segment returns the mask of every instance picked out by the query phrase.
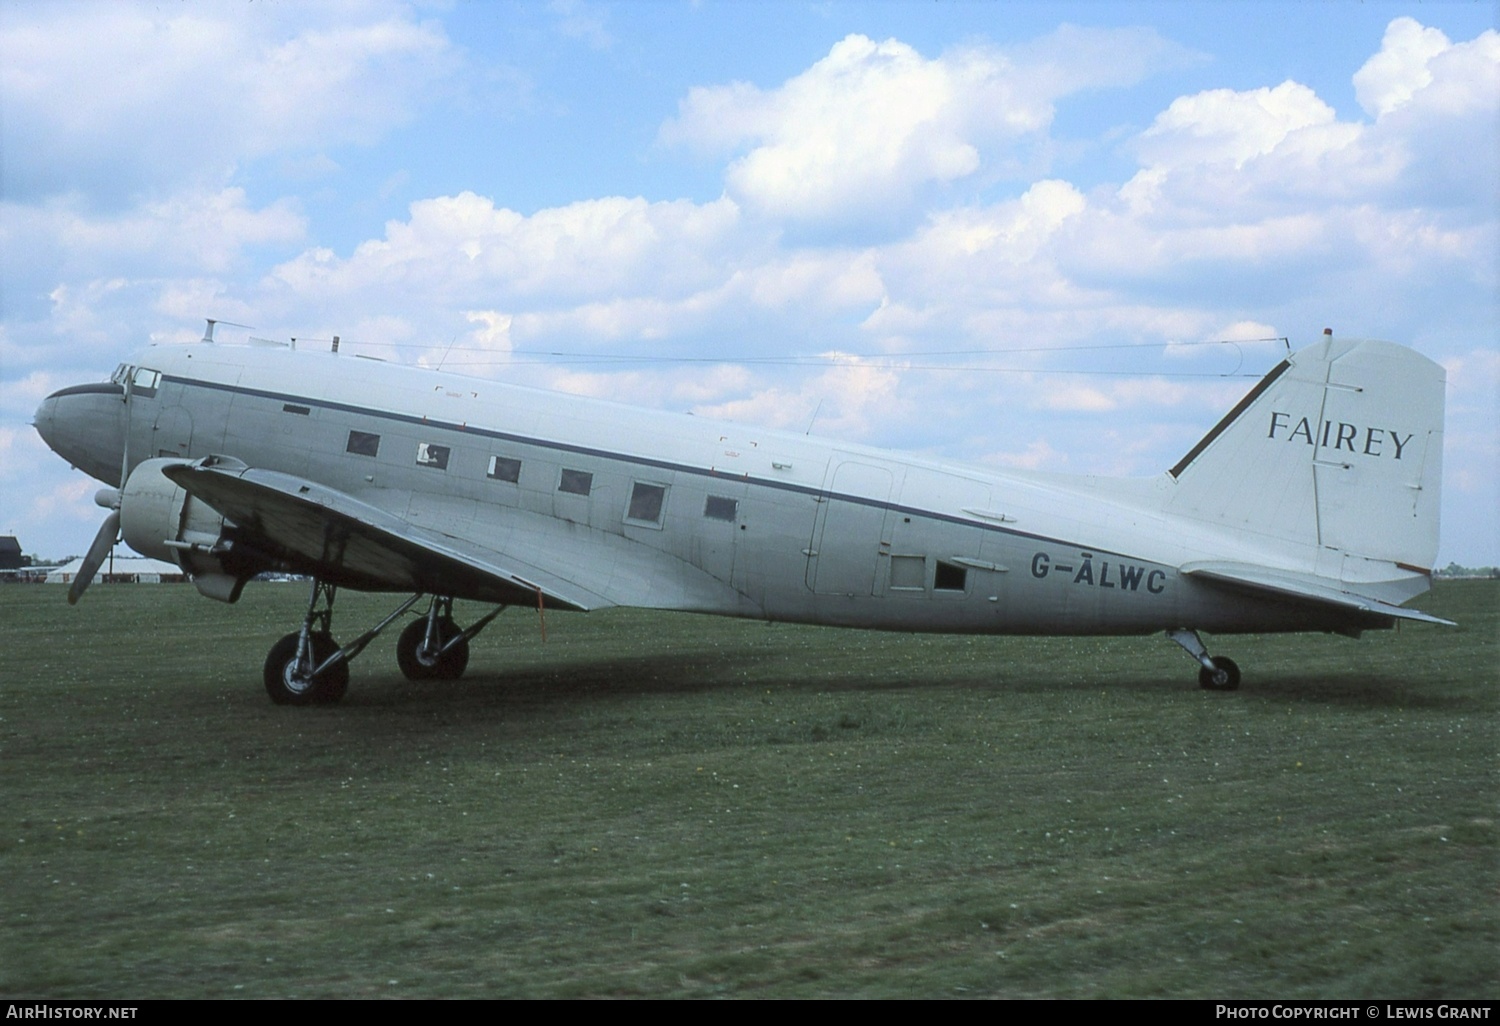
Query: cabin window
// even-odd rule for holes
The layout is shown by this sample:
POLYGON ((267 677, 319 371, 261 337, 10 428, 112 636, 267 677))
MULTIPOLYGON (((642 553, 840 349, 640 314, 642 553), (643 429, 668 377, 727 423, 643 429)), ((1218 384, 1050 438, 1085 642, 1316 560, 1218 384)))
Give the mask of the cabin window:
POLYGON ((939 560, 937 564, 934 583, 934 589, 940 591, 965 591, 966 585, 967 569, 961 566, 939 560))
POLYGON ((890 558, 890 588, 900 590, 922 590, 925 585, 925 556, 895 555, 890 558))
POLYGON ((707 497, 704 512, 706 518, 732 522, 737 519, 737 499, 712 495, 707 497))
POLYGON ((350 430, 346 447, 346 452, 358 455, 374 457, 378 455, 380 435, 356 430, 350 430))
POLYGON ((558 491, 566 493, 586 496, 590 494, 592 485, 592 473, 569 469, 562 469, 558 491))
POLYGON ((493 455, 490 455, 487 476, 491 479, 511 483, 518 483, 521 464, 520 460, 493 455))
POLYGON ((310 408, 307 406, 288 403, 283 403, 283 411, 288 413, 302 415, 306 416, 310 415, 310 408))
POLYGON ((418 465, 443 470, 447 467, 451 451, 450 447, 424 442, 418 443, 416 461, 418 465))
POLYGON ((666 487, 662 485, 636 482, 633 488, 626 516, 628 521, 655 526, 661 525, 666 487))

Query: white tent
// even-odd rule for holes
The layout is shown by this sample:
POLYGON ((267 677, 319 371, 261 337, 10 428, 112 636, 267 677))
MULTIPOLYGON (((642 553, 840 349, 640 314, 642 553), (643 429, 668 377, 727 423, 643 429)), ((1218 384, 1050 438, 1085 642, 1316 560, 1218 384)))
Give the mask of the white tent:
MULTIPOLYGON (((152 583, 185 581, 186 577, 181 568, 175 564, 145 557, 115 555, 112 560, 107 558, 101 566, 95 579, 95 583, 152 583)), ((49 584, 71 584, 78 574, 84 559, 80 557, 49 572, 44 580, 49 584)))

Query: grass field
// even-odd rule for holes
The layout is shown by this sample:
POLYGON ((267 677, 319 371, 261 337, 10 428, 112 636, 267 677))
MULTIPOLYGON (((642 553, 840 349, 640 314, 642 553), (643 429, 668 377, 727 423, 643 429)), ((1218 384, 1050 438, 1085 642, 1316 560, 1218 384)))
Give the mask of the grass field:
MULTIPOLYGON (((468 676, 456 684, 407 684, 395 668, 392 630, 355 662, 350 695, 339 707, 277 708, 259 684, 265 651, 300 619, 304 587, 254 584, 235 608, 200 599, 191 587, 97 586, 73 609, 57 587, 0 587, 0 921, 0 991, 9 997, 528 996, 891 996, 1500 997, 1500 837, 1496 826, 1500 584, 1443 582, 1419 606, 1461 623, 1346 639, 1314 635, 1208 639, 1243 668, 1239 693, 1200 692, 1191 659, 1164 639, 981 639, 860 633, 631 612, 549 617, 543 645, 534 614, 511 610, 476 642, 468 676)), ((348 639, 395 601, 344 593, 334 626, 348 639)))

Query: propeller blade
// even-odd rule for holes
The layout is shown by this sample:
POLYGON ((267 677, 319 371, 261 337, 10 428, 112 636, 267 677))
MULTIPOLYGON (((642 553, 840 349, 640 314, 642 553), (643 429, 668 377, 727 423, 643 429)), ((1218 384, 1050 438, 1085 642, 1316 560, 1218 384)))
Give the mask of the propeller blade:
POLYGON ((70 605, 76 604, 91 582, 97 571, 117 541, 120 521, 120 511, 112 510, 106 518, 88 551, 77 575, 69 587, 68 600, 70 605))

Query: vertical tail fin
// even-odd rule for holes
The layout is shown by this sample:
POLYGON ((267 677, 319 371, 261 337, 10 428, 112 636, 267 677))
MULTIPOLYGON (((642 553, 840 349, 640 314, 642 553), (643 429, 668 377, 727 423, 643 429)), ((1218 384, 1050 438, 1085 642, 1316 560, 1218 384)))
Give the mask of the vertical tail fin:
POLYGON ((1164 507, 1171 513, 1218 525, 1241 536, 1253 536, 1301 571, 1350 583, 1391 582, 1421 574, 1420 586, 1403 597, 1426 590, 1426 576, 1437 556, 1445 375, 1441 366, 1407 348, 1379 341, 1330 338, 1296 353, 1274 369, 1169 472, 1173 483, 1164 507))

